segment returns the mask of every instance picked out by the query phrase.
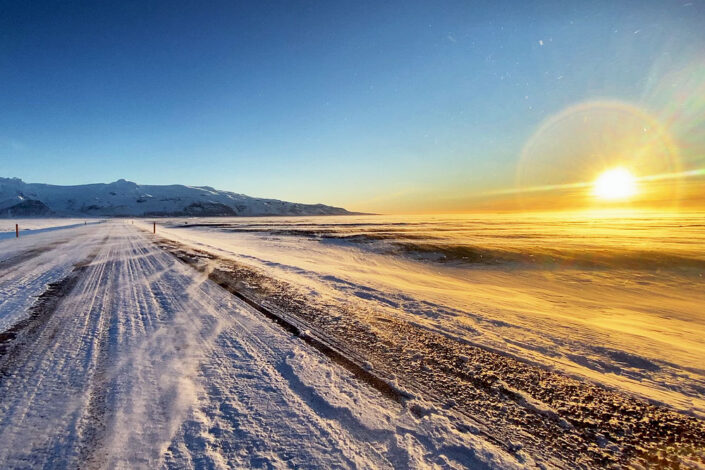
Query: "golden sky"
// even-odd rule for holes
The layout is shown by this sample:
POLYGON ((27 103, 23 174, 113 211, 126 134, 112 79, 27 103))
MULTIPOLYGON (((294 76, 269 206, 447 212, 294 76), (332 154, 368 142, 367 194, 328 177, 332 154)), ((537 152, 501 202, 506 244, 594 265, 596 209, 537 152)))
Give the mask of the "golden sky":
POLYGON ((415 186, 381 198, 364 201, 368 206, 383 211, 387 208, 401 212, 444 212, 574 210, 618 208, 662 209, 669 210, 705 208, 705 147, 704 143, 705 87, 702 80, 692 80, 691 76, 705 76, 702 66, 683 70, 681 76, 673 78, 673 85, 666 90, 671 96, 664 96, 662 88, 650 101, 663 107, 653 110, 620 100, 586 101, 569 107, 544 120, 526 142, 516 161, 513 174, 500 179, 489 177, 479 184, 462 186, 450 178, 448 187, 415 186), (608 197, 611 191, 617 197, 608 197))

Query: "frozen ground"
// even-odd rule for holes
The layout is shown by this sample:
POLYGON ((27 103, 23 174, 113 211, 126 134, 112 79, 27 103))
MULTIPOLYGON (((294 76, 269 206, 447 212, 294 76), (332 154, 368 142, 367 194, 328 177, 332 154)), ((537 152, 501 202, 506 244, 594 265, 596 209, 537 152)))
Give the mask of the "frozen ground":
POLYGON ((417 397, 403 403, 390 400, 309 346, 207 279, 210 271, 198 272, 157 247, 149 234, 121 220, 49 231, 0 241, 0 465, 4 468, 389 468, 506 468, 535 465, 535 460, 517 447, 509 450, 488 441, 470 419, 417 397))
POLYGON ((669 215, 647 213, 628 216, 591 214, 569 218, 553 216, 411 217, 364 217, 237 219, 177 219, 165 222, 158 228, 160 235, 254 267, 269 276, 296 286, 308 302, 324 306, 339 302, 356 311, 371 311, 375 318, 397 319, 423 329, 494 350, 639 396, 700 417, 705 416, 705 238, 702 229, 703 213, 669 215))
MULTIPOLYGON (((210 269, 210 278, 227 289, 292 317, 313 336, 321 337, 412 395, 432 399, 430 410, 451 409, 467 417, 505 450, 530 456, 550 465, 574 467, 702 465, 705 461, 703 407, 703 270, 705 263, 700 214, 658 215, 591 214, 574 217, 498 216, 471 218, 397 218, 375 217, 236 219, 179 219, 159 221, 157 243, 197 269, 210 269)), ((428 409, 411 406, 421 416, 428 409)))

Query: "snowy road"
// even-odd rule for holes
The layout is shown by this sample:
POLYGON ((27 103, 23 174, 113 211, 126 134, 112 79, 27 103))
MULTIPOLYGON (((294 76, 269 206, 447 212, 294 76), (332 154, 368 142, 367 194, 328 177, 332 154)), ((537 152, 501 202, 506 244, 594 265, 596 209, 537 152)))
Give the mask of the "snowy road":
POLYGON ((0 242, 0 333, 0 431, 0 468, 290 468, 416 468, 437 465, 448 468, 510 468, 534 463, 520 451, 510 454, 483 440, 473 426, 448 412, 415 400, 414 406, 402 406, 377 392, 300 340, 265 318, 196 271, 154 246, 148 234, 120 221, 70 228, 0 242))

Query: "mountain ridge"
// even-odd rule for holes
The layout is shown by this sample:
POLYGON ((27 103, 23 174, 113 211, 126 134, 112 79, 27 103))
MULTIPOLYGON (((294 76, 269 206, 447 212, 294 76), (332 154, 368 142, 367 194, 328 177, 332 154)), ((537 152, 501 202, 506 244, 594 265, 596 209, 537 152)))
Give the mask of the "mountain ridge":
POLYGON ((257 198, 234 192, 217 190, 210 186, 191 186, 178 184, 166 185, 142 185, 122 179, 109 183, 97 183, 66 186, 41 183, 27 183, 20 179, 0 177, 0 217, 92 216, 97 217, 212 216, 218 216, 347 215, 355 214, 343 208, 319 204, 306 204, 263 198, 257 198))

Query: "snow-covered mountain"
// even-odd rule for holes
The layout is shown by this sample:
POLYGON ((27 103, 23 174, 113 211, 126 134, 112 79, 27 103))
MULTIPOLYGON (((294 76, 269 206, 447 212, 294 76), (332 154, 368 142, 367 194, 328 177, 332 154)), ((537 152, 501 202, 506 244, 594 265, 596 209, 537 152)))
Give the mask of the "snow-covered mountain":
POLYGON ((273 215, 334 215, 351 214, 346 209, 319 204, 302 204, 270 199, 255 198, 206 186, 199 187, 180 185, 140 185, 123 179, 110 183, 64 186, 23 182, 20 178, 0 178, 0 217, 81 216, 246 216, 273 215))

